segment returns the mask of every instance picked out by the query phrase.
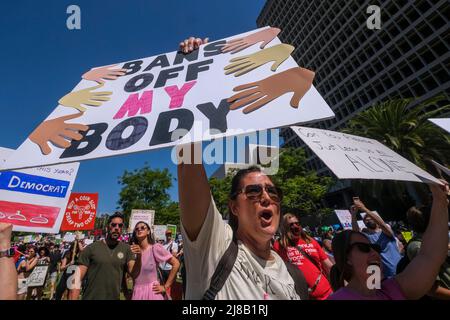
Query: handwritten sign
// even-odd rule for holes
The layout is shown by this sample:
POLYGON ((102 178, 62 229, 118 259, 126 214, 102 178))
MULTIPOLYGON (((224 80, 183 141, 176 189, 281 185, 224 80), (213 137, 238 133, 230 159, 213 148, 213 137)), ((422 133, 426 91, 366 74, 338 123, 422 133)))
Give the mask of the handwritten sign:
POLYGON ((393 180, 423 182, 433 182, 441 184, 437 179, 414 164, 377 141, 372 139, 332 131, 303 127, 291 127, 294 131, 328 167, 339 179, 370 179, 393 180))
POLYGON ((147 210, 133 209, 131 213, 129 224, 129 232, 131 233, 133 232, 135 227, 138 222, 142 221, 146 223, 151 227, 154 225, 154 221, 155 211, 153 210, 147 210))
POLYGON ((27 279, 27 286, 30 287, 40 287, 44 285, 46 280, 48 270, 49 266, 47 265, 40 265, 35 267, 30 275, 27 279))
MULTIPOLYGON (((70 163, 61 165, 0 172, 0 222, 13 223, 13 231, 44 233, 58 233, 63 217, 64 212, 79 168, 79 163, 70 163)), ((13 154, 13 150, 9 149, 1 148, 0 153, 0 164, 13 154)))
POLYGON ((167 224, 167 230, 170 230, 172 233, 172 238, 175 239, 177 232, 177 226, 175 225, 167 224))
POLYGON ((61 231, 78 230, 92 230, 94 229, 96 213, 97 213, 98 199, 98 193, 72 193, 69 199, 67 207, 64 214, 64 218, 61 227, 61 231))
POLYGON ((291 55, 295 47, 281 43, 277 36, 279 29, 267 27, 205 44, 190 54, 175 52, 119 63, 114 66, 95 67, 81 76, 82 80, 69 94, 62 95, 55 110, 49 116, 7 160, 2 169, 12 169, 77 161, 124 154, 241 134, 334 117, 334 113, 312 84, 315 75, 313 71, 299 67, 291 55), (49 141, 62 139, 61 135, 71 145, 65 148, 50 145, 49 141), (75 131, 79 134, 63 135, 67 130, 75 131), (240 48, 242 41, 250 44, 240 48), (263 40, 267 45, 261 48, 263 40))

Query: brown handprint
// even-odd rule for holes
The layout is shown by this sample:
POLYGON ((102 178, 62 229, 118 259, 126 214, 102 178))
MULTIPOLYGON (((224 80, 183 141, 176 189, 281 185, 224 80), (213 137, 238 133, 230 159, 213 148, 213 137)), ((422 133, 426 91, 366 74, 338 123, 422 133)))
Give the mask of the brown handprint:
POLYGON ((262 49, 270 42, 279 34, 281 30, 277 28, 271 28, 265 29, 249 35, 242 38, 232 40, 227 42, 225 46, 221 49, 223 53, 230 52, 233 54, 241 51, 259 42, 263 41, 260 47, 262 49))
POLYGON ((109 95, 113 94, 111 91, 91 92, 101 87, 105 84, 101 82, 99 85, 92 87, 73 92, 71 92, 60 99, 58 103, 63 106, 70 107, 74 108, 81 112, 86 111, 86 108, 81 106, 81 104, 92 106, 96 106, 97 107, 102 105, 102 102, 110 100, 109 95))
POLYGON ((227 65, 224 69, 227 70, 225 74, 235 73, 234 76, 236 77, 247 73, 256 68, 269 62, 274 61, 273 65, 271 66, 271 70, 274 71, 287 59, 295 48, 293 46, 286 44, 281 44, 259 51, 250 55, 243 56, 234 58, 230 60, 231 64, 227 65))
POLYGON ((299 105, 300 101, 308 90, 310 89, 315 73, 307 69, 299 67, 295 67, 279 73, 259 81, 238 86, 233 89, 233 91, 242 91, 230 97, 227 101, 230 103, 233 102, 229 109, 234 110, 246 106, 242 113, 246 114, 256 110, 273 100, 281 96, 286 93, 295 92, 289 104, 296 109, 299 105))
POLYGON ((47 155, 51 153, 52 149, 48 146, 48 141, 59 147, 63 148, 67 148, 71 146, 71 143, 67 140, 71 139, 79 141, 84 137, 77 131, 86 131, 90 128, 86 125, 73 123, 65 123, 65 121, 77 118, 84 114, 81 112, 75 114, 64 116, 50 120, 45 121, 38 126, 31 134, 29 137, 30 140, 39 146, 43 155, 47 155))
POLYGON ((125 75, 125 74, 127 70, 125 69, 109 69, 118 66, 116 65, 107 65, 109 66, 105 66, 91 69, 91 70, 83 74, 82 77, 83 79, 88 80, 95 81, 99 83, 102 83, 106 82, 102 79, 111 80, 115 80, 119 77, 125 75))

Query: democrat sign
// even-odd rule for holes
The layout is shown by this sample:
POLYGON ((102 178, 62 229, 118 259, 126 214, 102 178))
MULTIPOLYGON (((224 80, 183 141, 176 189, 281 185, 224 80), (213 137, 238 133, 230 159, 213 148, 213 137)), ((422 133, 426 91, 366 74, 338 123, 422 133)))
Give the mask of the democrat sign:
MULTIPOLYGON (((10 223, 13 224, 13 231, 33 232, 44 233, 58 233, 63 217, 64 210, 68 201, 77 173, 79 167, 79 163, 71 163, 54 166, 33 168, 20 170, 4 171, 0 171, 0 222, 10 223)), ((0 153, 0 159, 5 159, 11 154, 11 150, 4 153, 0 153)))
POLYGON ((295 48, 280 41, 277 36, 280 30, 276 28, 266 27, 203 45, 192 53, 171 52, 150 57, 94 68, 80 76, 81 80, 72 91, 60 97, 56 109, 31 133, 26 141, 14 152, 1 169, 12 169, 69 162, 118 155, 241 134, 335 117, 333 112, 313 85, 314 72, 297 65, 291 55, 295 48))
POLYGON ((382 144, 375 140, 348 134, 337 132, 306 127, 290 127, 327 166, 339 179, 370 179, 393 180, 423 182, 432 182, 440 184, 439 180, 382 144))

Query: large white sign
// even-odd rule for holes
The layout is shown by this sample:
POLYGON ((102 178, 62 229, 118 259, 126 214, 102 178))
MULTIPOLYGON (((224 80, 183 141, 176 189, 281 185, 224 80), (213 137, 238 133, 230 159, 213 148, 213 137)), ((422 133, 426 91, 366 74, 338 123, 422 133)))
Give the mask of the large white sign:
POLYGON ((155 211, 153 210, 143 210, 133 209, 131 213, 129 225, 129 232, 131 233, 133 232, 135 227, 138 222, 142 221, 146 223, 150 226, 150 228, 154 225, 154 221, 155 211))
POLYGON ((450 118, 434 118, 430 119, 427 119, 443 129, 449 133, 450 133, 450 118))
MULTIPOLYGON (((43 233, 58 233, 72 188, 79 168, 79 163, 69 163, 55 166, 41 167, 19 170, 0 172, 0 222, 13 223, 13 231, 17 231, 43 233)), ((0 159, 7 159, 8 155, 12 154, 12 150, 3 148, 0 151, 0 159)))
POLYGON ((27 279, 27 286, 30 287, 40 287, 44 285, 46 279, 49 266, 50 265, 41 265, 35 267, 30 275, 27 279))
POLYGON ((10 169, 62 163, 117 155, 171 146, 179 144, 236 135, 334 117, 334 113, 312 84, 315 75, 312 71, 299 67, 291 55, 295 48, 288 44, 283 44, 277 37, 279 29, 267 27, 206 44, 189 54, 173 52, 113 65, 94 68, 82 75, 82 79, 69 94, 62 93, 56 108, 7 161, 2 169, 10 169))
POLYGON ((393 180, 423 182, 433 182, 441 184, 436 178, 377 141, 372 139, 332 131, 303 127, 291 127, 294 131, 328 167, 339 179, 372 179, 393 180))

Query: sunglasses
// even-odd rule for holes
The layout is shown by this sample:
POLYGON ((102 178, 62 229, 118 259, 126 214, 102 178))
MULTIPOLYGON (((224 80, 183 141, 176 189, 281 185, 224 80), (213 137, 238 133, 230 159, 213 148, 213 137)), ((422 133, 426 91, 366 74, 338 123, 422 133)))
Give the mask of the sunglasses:
POLYGON ((141 227, 137 227, 136 226, 135 231, 144 231, 148 228, 146 226, 142 226, 141 227))
POLYGON ((289 227, 292 227, 293 225, 300 226, 300 222, 291 222, 290 224, 289 222, 289 227))
POLYGON ((264 189, 272 200, 277 203, 281 202, 282 198, 282 192, 280 188, 270 185, 263 186, 259 184, 254 184, 252 185, 248 185, 243 188, 235 193, 234 196, 236 196, 241 193, 244 193, 247 198, 247 199, 254 200, 260 200, 262 196, 263 192, 264 189))
POLYGON ((123 226, 123 223, 111 223, 110 225, 114 228, 118 226, 120 228, 124 227, 123 226))
POLYGON ((372 249, 378 253, 380 254, 381 252, 381 248, 378 244, 374 244, 359 242, 355 242, 350 245, 350 251, 353 247, 357 247, 359 251, 365 253, 369 253, 371 249, 372 249))

